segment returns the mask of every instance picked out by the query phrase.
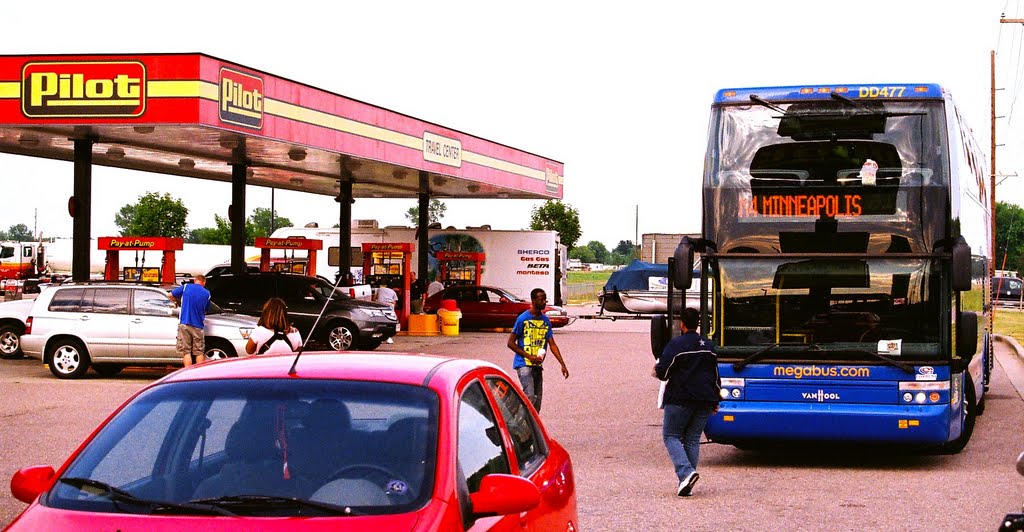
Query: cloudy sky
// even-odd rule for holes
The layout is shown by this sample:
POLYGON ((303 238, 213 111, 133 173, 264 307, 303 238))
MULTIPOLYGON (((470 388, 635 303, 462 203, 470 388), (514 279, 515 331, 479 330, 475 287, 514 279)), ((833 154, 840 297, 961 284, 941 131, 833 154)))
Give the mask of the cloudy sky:
MULTIPOLYGON (((951 90, 983 146, 989 147, 989 50, 997 50, 997 133, 999 174, 1021 174, 1000 179, 997 199, 1024 205, 1024 99, 1022 24, 1000 24, 999 17, 1024 18, 1019 0, 818 2, 790 0, 692 3, 684 2, 305 2, 177 2, 86 2, 6 3, 2 54, 200 52, 565 162, 565 201, 579 210, 584 242, 598 240, 610 247, 644 233, 700 231, 700 182, 711 98, 718 88, 775 85, 915 82, 938 82, 951 90)), ((64 206, 72 188, 72 164, 0 154, 0 179, 9 189, 0 215, 0 229, 20 222, 49 236, 71 236, 72 224, 64 206)), ((213 226, 215 213, 225 217, 230 185, 98 167, 94 171, 92 235, 115 235, 114 213, 146 192, 166 192, 183 200, 189 209, 189 228, 213 226)), ((491 225, 496 229, 525 229, 535 202, 506 200, 448 200, 444 225, 491 225)), ((276 211, 296 223, 336 224, 337 206, 331 198, 277 191, 276 211)), ((412 200, 357 200, 353 217, 378 219, 382 225, 403 224, 412 200)), ((247 207, 270 207, 270 190, 250 187, 247 207)))

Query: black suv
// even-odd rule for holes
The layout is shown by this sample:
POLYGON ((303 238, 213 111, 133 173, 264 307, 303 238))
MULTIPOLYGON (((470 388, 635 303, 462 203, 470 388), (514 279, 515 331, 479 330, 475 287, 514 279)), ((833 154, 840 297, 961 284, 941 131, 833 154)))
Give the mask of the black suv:
POLYGON ((292 324, 307 338, 339 351, 353 349, 372 350, 397 333, 398 320, 394 310, 389 305, 353 299, 321 278, 288 273, 269 272, 238 274, 226 274, 210 277, 206 285, 214 302, 222 307, 239 313, 259 316, 265 302, 272 297, 279 297, 285 301, 292 324), (323 314, 316 326, 316 330, 312 330, 322 309, 323 314))
POLYGON ((1024 289, 1024 282, 1020 278, 1012 277, 993 277, 991 281, 991 290, 993 302, 998 303, 1019 303, 1022 299, 1022 289, 1024 289))

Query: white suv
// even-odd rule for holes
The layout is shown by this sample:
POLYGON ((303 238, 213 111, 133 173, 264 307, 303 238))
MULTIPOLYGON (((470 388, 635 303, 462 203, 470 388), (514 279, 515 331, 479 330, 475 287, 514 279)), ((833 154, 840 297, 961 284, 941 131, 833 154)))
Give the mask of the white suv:
MULTIPOLYGON (((26 321, 25 333, 21 337, 21 347, 25 355, 42 360, 58 378, 79 378, 91 367, 100 375, 109 376, 119 373, 125 366, 182 364, 182 360, 175 350, 178 319, 178 312, 168 298, 166 290, 155 286, 118 283, 78 283, 53 286, 43 291, 37 298, 26 321)), ((210 359, 233 357, 243 354, 249 333, 256 327, 257 318, 224 312, 211 301, 205 324, 206 357, 210 359)))

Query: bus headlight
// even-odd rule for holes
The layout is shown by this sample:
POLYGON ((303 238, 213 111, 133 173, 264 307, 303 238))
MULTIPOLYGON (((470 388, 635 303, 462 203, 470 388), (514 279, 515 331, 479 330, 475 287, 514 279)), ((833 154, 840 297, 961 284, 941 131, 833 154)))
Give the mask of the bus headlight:
POLYGON ((903 398, 904 402, 910 402, 913 400, 913 396, 910 392, 906 392, 903 394, 903 398))
POLYGON ((918 392, 915 396, 915 402, 916 402, 920 404, 924 403, 926 399, 926 396, 924 392, 918 392))
POLYGON ((721 386, 720 395, 722 399, 741 399, 743 395, 743 391, 745 386, 745 379, 741 378, 721 378, 721 386))

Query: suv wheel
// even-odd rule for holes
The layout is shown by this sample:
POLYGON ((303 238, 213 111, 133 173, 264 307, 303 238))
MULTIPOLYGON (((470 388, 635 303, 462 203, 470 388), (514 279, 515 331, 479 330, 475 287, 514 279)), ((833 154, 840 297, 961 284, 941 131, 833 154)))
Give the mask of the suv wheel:
POLYGON ((22 352, 20 346, 20 337, 21 331, 13 325, 5 325, 0 328, 0 358, 5 359, 12 359, 22 357, 22 352))
POLYGON ((72 339, 58 339, 51 344, 48 357, 50 370, 56 377, 64 379, 79 378, 87 371, 90 362, 89 357, 84 347, 79 341, 72 339))
POLYGON ((233 358, 237 356, 233 348, 226 342, 215 339, 206 339, 205 356, 206 360, 220 360, 228 358, 233 358))
POLYGON ((354 327, 350 324, 343 322, 337 322, 331 325, 328 331, 326 339, 331 348, 337 351, 345 351, 352 348, 356 338, 354 327))

